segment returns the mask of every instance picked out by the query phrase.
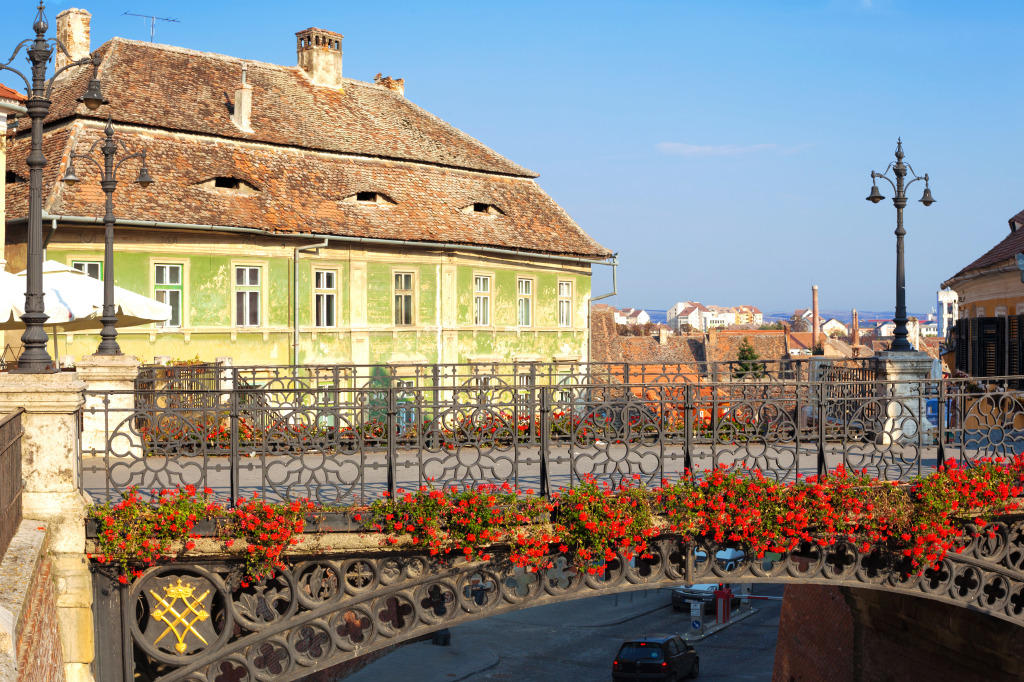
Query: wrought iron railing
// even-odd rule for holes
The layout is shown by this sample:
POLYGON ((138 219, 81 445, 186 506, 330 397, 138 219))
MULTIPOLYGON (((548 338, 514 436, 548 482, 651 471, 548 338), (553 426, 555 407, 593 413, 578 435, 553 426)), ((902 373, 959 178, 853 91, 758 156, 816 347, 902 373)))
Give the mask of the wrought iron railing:
POLYGON ((13 537, 17 532, 22 520, 22 495, 23 489, 21 443, 23 432, 21 419, 24 409, 20 408, 0 419, 0 558, 4 555, 13 537))
POLYGON ((531 385, 554 385, 583 378, 585 383, 624 383, 628 384, 757 381, 872 380, 875 376, 874 358, 842 359, 804 357, 795 359, 673 363, 485 362, 438 364, 399 362, 383 365, 334 364, 289 366, 285 365, 226 366, 218 363, 143 366, 135 385, 138 390, 158 389, 186 393, 205 390, 218 390, 235 382, 240 386, 291 385, 310 387, 325 385, 371 388, 397 381, 413 382, 417 386, 456 387, 483 377, 508 384, 531 385))
POLYGON ((753 466, 780 480, 821 473, 841 465, 892 480, 919 475, 950 456, 967 463, 984 456, 1018 454, 1024 447, 1024 397, 1011 390, 989 390, 964 380, 888 381, 790 381, 753 376, 717 382, 642 369, 646 382, 625 382, 613 372, 533 374, 533 381, 522 381, 517 373, 485 373, 477 365, 475 375, 441 373, 441 368, 419 373, 344 376, 336 366, 326 376, 307 369, 222 368, 216 390, 196 390, 197 399, 185 402, 172 390, 87 393, 80 485, 98 501, 115 499, 132 485, 144 490, 190 484, 211 488, 228 501, 254 495, 275 500, 308 497, 324 504, 362 504, 396 488, 509 482, 545 495, 590 475, 613 482, 636 475, 652 486, 689 468, 700 470, 725 465, 753 466))

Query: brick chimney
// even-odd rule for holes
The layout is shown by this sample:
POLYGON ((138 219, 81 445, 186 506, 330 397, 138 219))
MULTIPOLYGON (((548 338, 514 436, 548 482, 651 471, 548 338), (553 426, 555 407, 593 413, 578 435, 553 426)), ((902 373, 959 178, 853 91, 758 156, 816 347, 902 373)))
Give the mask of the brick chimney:
POLYGON ((241 130, 245 132, 252 132, 251 124, 252 90, 252 86, 247 83, 247 65, 243 63, 241 71, 241 82, 239 86, 235 91, 234 106, 232 116, 233 123, 241 130))
POLYGON ((342 88, 342 35, 337 33, 316 28, 309 28, 296 33, 297 39, 297 56, 298 66, 304 70, 316 85, 338 88, 342 88))
POLYGON ((404 96, 404 79, 400 78, 396 79, 384 76, 379 72, 374 79, 375 84, 379 85, 404 96))
POLYGON ((812 286, 812 320, 811 324, 812 328, 812 348, 816 348, 818 344, 819 324, 818 293, 818 287, 815 285, 812 286))
POLYGON ((90 31, 91 13, 83 9, 69 8, 56 15, 56 37, 65 47, 71 55, 70 61, 58 47, 55 51, 55 69, 59 70, 69 63, 90 56, 90 31))
POLYGON ((852 311, 852 345, 856 346, 860 345, 859 315, 855 307, 852 311))

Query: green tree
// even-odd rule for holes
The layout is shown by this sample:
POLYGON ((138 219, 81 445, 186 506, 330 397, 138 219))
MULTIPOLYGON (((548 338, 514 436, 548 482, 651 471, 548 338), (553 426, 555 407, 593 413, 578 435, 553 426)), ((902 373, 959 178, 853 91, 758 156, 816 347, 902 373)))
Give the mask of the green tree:
POLYGON ((805 318, 798 314, 793 314, 789 321, 792 331, 797 332, 801 332, 810 331, 810 322, 805 318))
POLYGON ((734 375, 735 378, 740 379, 747 377, 756 378, 760 378, 764 376, 765 364, 761 362, 756 362, 759 358, 759 356, 749 341, 749 337, 744 337, 743 341, 738 349, 738 361, 734 375))

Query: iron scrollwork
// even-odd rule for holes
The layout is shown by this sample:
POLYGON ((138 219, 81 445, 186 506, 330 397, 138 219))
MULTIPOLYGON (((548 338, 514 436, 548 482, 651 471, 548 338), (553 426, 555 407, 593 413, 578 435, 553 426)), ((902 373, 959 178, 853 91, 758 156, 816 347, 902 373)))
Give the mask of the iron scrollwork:
POLYGON ((1024 521, 998 522, 982 529, 966 524, 962 546, 919 577, 908 577, 901 556, 889 554, 884 547, 859 547, 850 542, 804 543, 787 553, 722 560, 728 545, 709 541, 685 542, 670 534, 653 539, 650 556, 627 559, 620 554, 606 563, 604 574, 591 574, 559 554, 550 568, 534 573, 516 569, 500 557, 487 563, 443 563, 421 554, 376 554, 308 558, 267 583, 244 587, 236 582, 230 565, 165 565, 148 570, 129 590, 131 622, 129 628, 134 645, 136 670, 163 681, 294 680, 312 671, 462 622, 532 606, 587 597, 602 592, 620 592, 690 582, 725 581, 828 584, 902 592, 970 608, 1024 627, 1024 521))

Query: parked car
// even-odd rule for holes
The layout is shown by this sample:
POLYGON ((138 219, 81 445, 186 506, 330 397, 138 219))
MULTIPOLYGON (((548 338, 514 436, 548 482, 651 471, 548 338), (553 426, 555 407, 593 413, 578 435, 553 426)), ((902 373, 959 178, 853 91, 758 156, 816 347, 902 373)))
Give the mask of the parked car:
MULTIPOLYGON (((745 551, 734 548, 726 548, 716 552, 715 559, 721 570, 728 571, 734 570, 737 566, 745 557, 745 551)), ((694 554, 695 565, 700 566, 703 562, 707 560, 707 554, 702 550, 697 550, 694 554)))
MULTIPOLYGON (((688 610, 691 602, 699 602, 704 604, 704 613, 714 613, 717 608, 714 596, 716 590, 732 586, 728 583, 710 583, 706 584, 695 584, 678 587, 672 590, 671 601, 673 608, 678 611, 688 610)), ((734 594, 730 602, 731 608, 737 608, 740 604, 740 597, 734 594)))
POLYGON ((661 680, 678 680, 688 677, 693 680, 699 676, 699 657, 696 651, 679 637, 672 635, 650 635, 623 643, 613 663, 612 675, 615 682, 633 682, 661 680))

